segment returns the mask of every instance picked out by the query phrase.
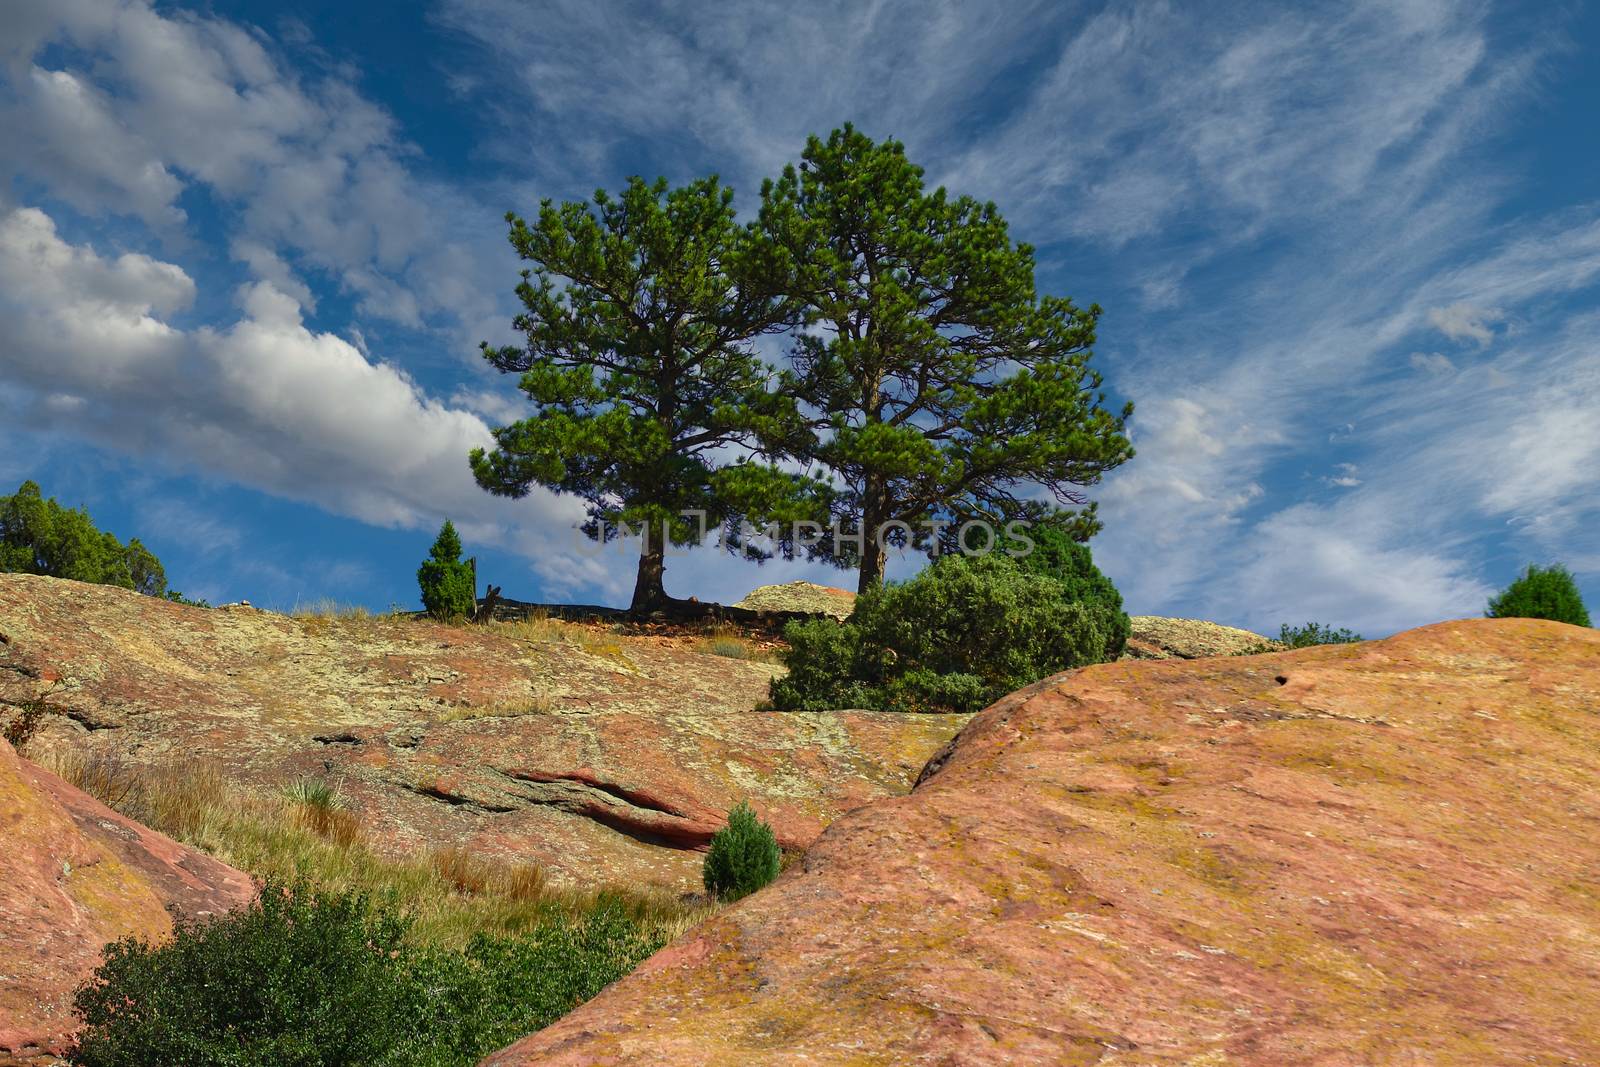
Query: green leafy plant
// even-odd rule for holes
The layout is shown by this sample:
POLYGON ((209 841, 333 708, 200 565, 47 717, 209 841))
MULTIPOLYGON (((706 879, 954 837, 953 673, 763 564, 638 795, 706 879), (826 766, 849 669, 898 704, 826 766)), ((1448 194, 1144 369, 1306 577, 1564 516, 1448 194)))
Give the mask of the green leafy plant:
POLYGON ((1070 516, 1059 514, 1041 524, 1037 524, 1025 531, 1032 544, 1030 550, 1016 558, 1018 566, 1025 571, 1054 579, 1062 584, 1068 599, 1093 603, 1114 609, 1106 618, 1107 627, 1105 659, 1114 659, 1122 654, 1131 630, 1130 620, 1122 610, 1122 596, 1113 582, 1094 565, 1091 551, 1084 541, 1087 534, 1076 515, 1070 516))
POLYGON ((777 709, 814 711, 856 707, 904 711, 972 711, 1054 672, 1117 658, 1126 640, 1129 624, 1116 589, 1095 570, 1085 548, 1080 562, 1090 570, 1075 581, 1028 569, 1004 555, 942 557, 907 583, 876 588, 858 598, 854 614, 843 625, 824 619, 792 623, 786 630, 788 675, 771 683, 770 700, 777 709))
POLYGON ((781 852, 770 826, 760 821, 748 803, 742 802, 729 813, 727 827, 713 834, 703 866, 703 882, 707 891, 726 901, 736 900, 766 886, 778 876, 781 864, 781 852))
POLYGON ((76 995, 75 1007, 84 1024, 68 1060, 82 1067, 143 1067, 150 1064, 183 1064, 187 1067, 366 1065, 421 1067, 470 1064, 486 1053, 552 1021, 635 967, 661 940, 643 935, 621 907, 603 898, 582 920, 550 915, 523 937, 475 937, 463 950, 421 946, 408 939, 408 921, 377 908, 363 895, 326 893, 269 881, 255 902, 229 915, 177 922, 172 940, 157 946, 131 937, 108 945, 103 963, 76 995))
POLYGON ((97 529, 86 510, 65 508, 52 498, 44 498, 37 482, 25 480, 14 495, 0 497, 0 572, 16 572, 50 576, 131 589, 147 595, 160 596, 166 589, 166 576, 158 559, 135 537, 124 546, 113 534, 97 529))
POLYGON ((1530 563, 1524 573, 1500 593, 1489 601, 1487 615, 1493 618, 1534 618, 1558 621, 1585 627, 1591 626, 1591 618, 1571 573, 1561 563, 1542 568, 1530 563))
POLYGON ((462 544, 452 522, 445 520, 426 560, 417 571, 424 609, 434 617, 444 621, 471 615, 475 604, 474 580, 471 566, 460 559, 462 544))
POLYGON ((164 592, 164 598, 171 602, 187 606, 209 608, 213 605, 201 598, 191 598, 177 591, 169 589, 164 592))
POLYGON ((1362 636, 1347 629, 1337 629, 1315 622, 1308 622, 1302 626, 1295 627, 1284 623, 1280 628, 1279 643, 1291 649, 1308 647, 1317 645, 1358 643, 1364 640, 1362 636))

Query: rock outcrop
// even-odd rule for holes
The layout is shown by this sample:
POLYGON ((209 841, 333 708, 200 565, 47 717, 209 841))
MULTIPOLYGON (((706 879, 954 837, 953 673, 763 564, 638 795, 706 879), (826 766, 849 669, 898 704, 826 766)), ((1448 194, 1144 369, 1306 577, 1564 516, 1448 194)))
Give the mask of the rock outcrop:
POLYGON ((844 589, 816 584, 802 580, 787 583, 761 586, 753 590, 732 607, 755 611, 816 613, 829 615, 842 620, 853 612, 856 594, 844 589))
POLYGON ((920 767, 968 718, 855 712, 835 715, 756 712, 776 665, 702 652, 695 637, 641 637, 570 625, 446 626, 409 618, 287 616, 243 606, 210 610, 176 605, 115 588, 23 575, 0 576, 0 713, 42 695, 50 712, 28 750, 43 758, 69 750, 112 756, 132 766, 206 762, 243 790, 271 791, 306 776, 335 785, 380 848, 396 853, 453 845, 542 864, 552 880, 590 885, 611 880, 698 889, 702 846, 738 801, 749 799, 787 846, 803 847, 839 814, 874 799, 907 791, 920 767))
POLYGON ((1571 1064, 1600 1062, 1600 639, 1600 632, 1534 620, 1481 620, 1434 625, 1377 642, 1247 657, 1106 664, 1047 680, 1004 699, 975 718, 907 796, 880 800, 838 820, 777 883, 719 914, 565 1019, 484 1061, 490 1067, 542 1064, 1318 1064, 1571 1064))
POLYGON ((1130 617, 1130 636, 1122 659, 1195 659, 1283 650, 1284 645, 1250 631, 1201 620, 1136 615, 1130 617))
POLYGON ((0 1064, 51 1063, 71 1040, 73 992, 99 964, 105 943, 130 934, 155 941, 171 933, 171 909, 195 917, 230 910, 249 901, 255 890, 248 876, 121 816, 42 769, 18 757, 10 745, 0 739, 0 968, 0 1064))

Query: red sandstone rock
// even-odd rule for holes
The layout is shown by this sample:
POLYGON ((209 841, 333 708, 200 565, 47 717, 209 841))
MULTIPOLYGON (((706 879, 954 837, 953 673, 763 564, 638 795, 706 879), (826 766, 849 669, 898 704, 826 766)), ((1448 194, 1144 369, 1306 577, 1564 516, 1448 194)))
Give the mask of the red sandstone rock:
POLYGON ((1582 1064, 1600 1059, 1600 632, 1535 620, 1479 620, 1435 625, 1382 641, 1241 658, 1108 664, 1050 679, 1003 700, 974 719, 909 796, 877 801, 840 819, 780 881, 707 922, 564 1020, 485 1060, 485 1066, 653 1064, 1318 1064, 1582 1064))
POLYGON ((449 845, 542 865, 553 881, 590 885, 614 881, 699 889, 702 848, 733 806, 747 798, 788 847, 802 847, 843 811, 908 789, 922 764, 966 722, 967 716, 910 716, 865 712, 826 714, 756 712, 776 665, 700 652, 695 639, 617 635, 602 627, 447 626, 416 619, 292 617, 260 610, 208 610, 173 604, 114 588, 24 575, 0 574, 0 629, 12 639, 0 648, 0 715, 46 691, 51 713, 28 750, 41 758, 70 751, 109 756, 132 765, 210 762, 239 790, 273 792, 303 776, 325 780, 341 791, 379 849, 396 855, 449 845))
POLYGON ((72 993, 99 963, 104 944, 129 934, 156 940, 171 933, 170 908, 194 917, 239 907, 253 897, 253 886, 246 875, 121 816, 42 769, 18 757, 9 744, 0 739, 0 1064, 51 1062, 70 1040, 72 993))

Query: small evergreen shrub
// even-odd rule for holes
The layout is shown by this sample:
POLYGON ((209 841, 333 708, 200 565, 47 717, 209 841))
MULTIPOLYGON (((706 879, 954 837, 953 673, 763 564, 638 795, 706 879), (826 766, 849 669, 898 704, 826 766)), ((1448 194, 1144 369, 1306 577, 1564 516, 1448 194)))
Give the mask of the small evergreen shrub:
POLYGON ((1115 659, 1125 644, 1130 624, 1114 586, 1094 569, 1086 547, 1072 543, 1059 572, 1043 561, 1030 567, 998 553, 980 557, 945 555, 908 582, 870 591, 858 598, 854 614, 842 625, 823 619, 792 623, 786 630, 788 675, 771 683, 770 700, 776 709, 816 711, 855 707, 903 711, 974 711, 1019 688, 1062 670, 1115 659))
POLYGON ((1525 572, 1489 602, 1486 614, 1492 618, 1533 618, 1557 621, 1585 627, 1591 626, 1590 616, 1571 573, 1560 563, 1543 569, 1530 563, 1525 572))
POLYGON ((713 834, 703 866, 703 882, 707 891, 726 901, 736 900, 766 886, 778 876, 781 864, 781 852, 770 826, 760 821, 748 803, 742 802, 729 813, 727 828, 713 834))
POLYGON ((581 921, 553 915, 523 937, 476 937, 461 951, 419 946, 408 938, 408 922, 375 909, 364 896, 330 894, 269 882, 255 903, 228 915, 178 923, 172 940, 157 947, 130 937, 108 946, 103 964, 76 995, 75 1006, 84 1024, 68 1060, 80 1067, 145 1067, 152 1064, 182 1064, 186 1067, 298 1067, 345 1065, 428 1067, 473 1064, 483 1055, 551 1022, 626 973, 660 945, 660 939, 645 937, 617 902, 604 899, 581 921))
POLYGON ((424 608, 433 617, 443 620, 460 618, 471 614, 474 608, 475 590, 471 565, 460 560, 462 545, 452 523, 446 519, 430 552, 430 558, 419 567, 418 578, 424 608))
POLYGON ((1335 629, 1315 622, 1309 622, 1299 627, 1293 627, 1288 624, 1281 624, 1278 642, 1291 649, 1330 644, 1358 643, 1364 640, 1362 636, 1347 629, 1335 629))

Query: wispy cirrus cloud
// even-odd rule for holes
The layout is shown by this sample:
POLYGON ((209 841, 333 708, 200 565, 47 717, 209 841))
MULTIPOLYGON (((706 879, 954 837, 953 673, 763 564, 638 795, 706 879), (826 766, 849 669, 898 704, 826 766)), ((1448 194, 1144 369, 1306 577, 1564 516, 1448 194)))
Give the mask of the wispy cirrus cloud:
MULTIPOLYGON (((1487 560, 1537 551, 1600 574, 1592 419, 1600 400, 1588 373, 1600 235, 1591 207, 1506 208, 1521 165, 1493 152, 1497 138, 1527 111, 1563 42, 1561 17, 1530 31, 1514 9, 1477 0, 1211 7, 1154 2, 1087 5, 827 4, 438 0, 434 24, 476 47, 481 61, 448 73, 487 165, 452 177, 425 166, 396 117, 324 58, 308 25, 278 38, 222 18, 132 0, 28 0, 0 10, 0 137, 34 147, 3 165, 85 216, 139 219, 149 244, 68 241, 47 212, 6 214, 18 286, 0 308, 14 339, 0 356, 30 405, 78 413, 85 434, 135 454, 195 455, 228 478, 374 522, 414 522, 446 508, 539 563, 562 589, 618 591, 627 563, 550 550, 550 532, 571 505, 532 501, 512 519, 470 483, 459 454, 520 405, 468 373, 430 393, 376 341, 375 324, 474 339, 504 331, 502 203, 581 195, 630 173, 724 174, 752 205, 756 183, 796 156, 805 137, 851 119, 875 136, 899 136, 934 180, 1000 204, 1019 237, 1041 246, 1041 288, 1107 303, 1098 360, 1115 392, 1135 399, 1138 457, 1098 491, 1109 526, 1095 550, 1136 607, 1270 627, 1310 615, 1376 632, 1479 609, 1487 560), (217 286, 176 252, 180 239, 209 241, 251 277, 238 312, 184 322, 217 286), (109 383, 159 383, 183 399, 115 410, 109 383), (302 320, 338 294, 357 308, 341 339, 302 320), (200 234, 189 209, 197 191, 223 205, 222 234, 200 234), (270 365, 254 398, 240 387, 249 364, 270 365), (364 410, 345 428, 335 414, 358 399, 364 410)), ((803 566, 759 572, 694 555, 673 571, 724 598, 771 575, 839 576, 803 566)))

